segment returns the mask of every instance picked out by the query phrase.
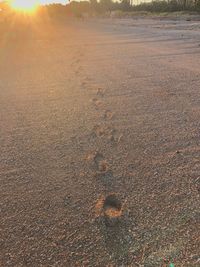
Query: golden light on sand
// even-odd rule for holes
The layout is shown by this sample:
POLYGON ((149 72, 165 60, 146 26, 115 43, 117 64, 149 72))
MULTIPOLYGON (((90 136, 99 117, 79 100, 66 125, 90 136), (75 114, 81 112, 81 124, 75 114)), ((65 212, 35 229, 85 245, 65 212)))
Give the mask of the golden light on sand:
POLYGON ((15 11, 24 12, 22 13, 27 13, 31 14, 35 12, 38 6, 39 5, 37 0, 11 0, 10 3, 11 8, 15 10, 15 11))

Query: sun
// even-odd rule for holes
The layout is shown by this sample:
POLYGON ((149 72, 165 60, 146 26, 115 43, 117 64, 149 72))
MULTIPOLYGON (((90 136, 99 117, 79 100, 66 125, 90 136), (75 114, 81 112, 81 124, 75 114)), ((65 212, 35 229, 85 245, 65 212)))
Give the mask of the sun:
POLYGON ((14 10, 26 13, 32 13, 37 9, 38 5, 39 5, 37 0, 11 0, 10 3, 10 5, 14 10))

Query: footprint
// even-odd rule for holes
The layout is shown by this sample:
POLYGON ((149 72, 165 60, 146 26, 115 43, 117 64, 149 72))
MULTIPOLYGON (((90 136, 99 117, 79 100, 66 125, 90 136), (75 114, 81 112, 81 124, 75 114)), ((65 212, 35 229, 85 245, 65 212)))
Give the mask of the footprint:
POLYGON ((64 205, 64 206, 68 207, 70 205, 71 201, 71 196, 65 196, 64 201, 63 199, 64 205))
POLYGON ((107 161, 105 160, 103 160, 99 162, 98 165, 98 169, 100 173, 107 173, 109 169, 109 165, 107 161))
POLYGON ((102 217, 107 227, 108 226, 114 226, 119 222, 122 215, 123 206, 121 201, 116 194, 112 193, 108 195, 108 196, 100 198, 97 202, 96 207, 96 213, 97 215, 102 217))
POLYGON ((97 165, 100 161, 104 160, 104 158, 103 154, 102 154, 99 152, 95 152, 94 157, 94 161, 97 165))
POLYGON ((97 171, 97 175, 100 174, 104 174, 108 172, 109 170, 109 164, 102 154, 101 153, 97 151, 98 152, 92 153, 94 154, 89 154, 88 158, 87 156, 87 160, 88 160, 93 163, 95 170, 97 171))
POLYGON ((112 128, 108 126, 105 126, 98 125, 94 126, 94 127, 92 131, 92 135, 93 137, 97 137, 102 138, 100 137, 105 137, 111 142, 116 144, 120 143, 120 142, 122 139, 123 135, 119 133, 118 132, 117 130, 112 128))
POLYGON ((96 164, 97 164, 102 160, 104 160, 104 158, 102 154, 100 152, 96 151, 94 153, 90 153, 86 158, 87 160, 92 162, 96 164))
POLYGON ((96 92, 97 96, 102 97, 104 97, 105 92, 102 88, 98 88, 97 90, 97 94, 96 92))
POLYGON ((92 101, 94 104, 96 109, 100 109, 101 108, 103 103, 102 102, 102 101, 96 98, 93 98, 92 101))
POLYGON ((112 111, 110 110, 106 110, 103 116, 103 118, 107 120, 111 120, 112 119, 114 115, 112 111))
MULTIPOLYGON (((126 201, 121 199, 120 195, 113 193, 111 193, 106 196, 100 198, 97 202, 95 207, 96 215, 96 221, 101 234, 104 238, 104 244, 107 251, 111 258, 115 259, 116 262, 121 263, 118 265, 122 266, 124 262, 122 261, 124 258, 129 259, 130 255, 130 250, 136 241, 131 230, 133 226, 134 221, 133 216, 130 217, 125 207, 126 205, 126 201)), ((134 251, 138 250, 137 245, 134 251)))
POLYGON ((102 173, 106 173, 108 171, 109 167, 109 165, 107 161, 106 161, 101 153, 97 152, 94 157, 94 162, 98 171, 98 172, 102 173))
POLYGON ((101 137, 105 135, 106 131, 105 127, 99 125, 95 125, 93 129, 93 132, 96 137, 101 137))
POLYGON ((109 137, 109 139, 112 143, 119 144, 123 137, 123 135, 119 133, 118 132, 117 130, 113 129, 110 134, 109 137))

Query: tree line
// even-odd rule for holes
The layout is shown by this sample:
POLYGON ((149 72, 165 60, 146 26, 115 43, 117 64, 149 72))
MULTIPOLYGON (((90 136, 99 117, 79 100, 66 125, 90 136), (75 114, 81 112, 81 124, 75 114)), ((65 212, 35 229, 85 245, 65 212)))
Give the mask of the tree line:
MULTIPOLYGON (((70 16, 74 16, 81 17, 85 15, 90 16, 94 16, 108 14, 115 11, 128 12, 142 11, 153 12, 166 12, 187 11, 191 11, 200 12, 200 0, 154 0, 151 2, 141 2, 139 5, 138 2, 140 0, 122 0, 118 1, 108 0, 91 0, 87 1, 82 1, 78 2, 76 1, 72 1, 66 5, 56 4, 52 4, 40 7, 40 12, 48 12, 49 16, 56 17, 62 17, 67 15, 70 16)), ((1 11, 8 11, 9 7, 6 1, 0 3, 0 16, 3 12, 1 11)))
MULTIPOLYGON (((117 1, 109 0, 90 0, 88 1, 83 1, 79 2, 73 1, 66 5, 64 9, 71 13, 76 15, 86 13, 84 14, 95 15, 109 13, 113 11, 132 12, 136 11, 159 12, 165 12, 188 11, 193 11, 200 12, 200 0, 154 0, 151 2, 145 2, 145 0, 139 4, 137 2, 141 0, 123 0, 117 1)), ((53 4, 51 8, 49 5, 49 9, 56 10, 56 6, 59 10, 59 5, 54 5, 53 4)))

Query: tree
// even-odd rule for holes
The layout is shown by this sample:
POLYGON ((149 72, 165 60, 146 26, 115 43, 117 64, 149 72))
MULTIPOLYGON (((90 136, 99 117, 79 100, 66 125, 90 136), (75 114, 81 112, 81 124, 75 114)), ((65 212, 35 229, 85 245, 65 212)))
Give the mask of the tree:
POLYGON ((126 11, 130 10, 132 2, 132 0, 126 0, 122 0, 121 3, 122 10, 126 11), (129 2, 131 1, 131 3, 129 2))
POLYGON ((114 2, 113 4, 112 0, 100 0, 100 7, 101 7, 103 11, 107 11, 111 12, 112 11, 114 7, 114 2))

